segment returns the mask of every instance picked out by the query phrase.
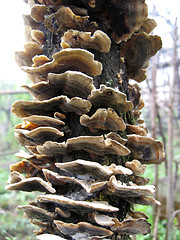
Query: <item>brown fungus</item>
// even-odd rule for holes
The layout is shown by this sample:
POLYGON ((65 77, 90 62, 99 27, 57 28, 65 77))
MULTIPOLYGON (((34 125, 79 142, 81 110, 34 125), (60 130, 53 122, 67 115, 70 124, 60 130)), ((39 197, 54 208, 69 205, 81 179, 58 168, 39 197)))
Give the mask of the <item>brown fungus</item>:
POLYGON ((142 136, 146 136, 148 132, 147 133, 147 128, 142 125, 132 125, 128 124, 126 125, 128 134, 134 134, 142 136))
POLYGON ((142 165, 138 160, 134 160, 131 162, 126 162, 125 165, 126 167, 132 170, 135 175, 143 175, 145 171, 146 167, 146 165, 142 165))
POLYGON ((89 127, 89 129, 93 132, 97 131, 99 129, 103 130, 116 131, 121 131, 125 130, 126 126, 122 118, 118 116, 116 112, 112 109, 110 108, 106 109, 104 108, 100 108, 90 117, 87 115, 82 115, 80 118, 80 123, 84 126, 89 127))
POLYGON ((34 22, 34 19, 29 15, 27 15, 23 14, 22 16, 24 21, 24 25, 27 26, 31 27, 31 29, 36 29, 36 30, 40 28, 39 22, 38 24, 35 20, 34 22))
POLYGON ((79 70, 89 75, 94 76, 100 75, 102 71, 102 64, 99 62, 94 60, 94 55, 86 50, 80 49, 75 49, 67 48, 69 49, 64 49, 59 52, 56 53, 52 56, 53 60, 40 66, 36 67, 22 67, 22 70, 33 76, 41 79, 47 81, 47 77, 48 73, 57 73, 66 71, 69 68, 73 70, 79 70))
POLYGON ((32 61, 33 59, 33 63, 32 67, 38 67, 50 62, 50 60, 47 56, 43 55, 38 55, 34 57, 33 57, 32 61))
POLYGON ((39 30, 31 30, 31 36, 33 40, 34 40, 41 45, 44 43, 45 37, 43 32, 39 30))
MULTIPOLYGON (((56 188, 58 188, 58 186, 62 186, 66 185, 67 188, 68 184, 70 186, 74 185, 78 185, 84 189, 87 193, 91 193, 96 192, 101 190, 106 186, 107 182, 105 181, 98 182, 92 181, 92 179, 83 180, 83 179, 77 177, 77 178, 66 176, 61 176, 58 174, 52 171, 45 169, 43 169, 43 171, 44 175, 48 182, 49 182, 56 188)), ((60 190, 58 190, 59 192, 60 194, 60 190)), ((87 179, 87 176, 86 177, 87 179)))
POLYGON ((109 182, 108 181, 108 186, 106 192, 107 194, 111 194, 114 195, 119 196, 122 198, 126 198, 139 197, 148 196, 152 195, 155 191, 155 187, 153 185, 143 186, 139 186, 133 183, 128 185, 117 180, 115 176, 111 176, 109 182))
POLYGON ((127 235, 130 234, 132 235, 137 234, 142 234, 146 235, 151 232, 150 225, 151 227, 151 224, 147 222, 147 220, 143 218, 135 219, 131 219, 126 218, 122 223, 120 221, 119 225, 117 222, 117 226, 114 226, 110 228, 114 231, 117 231, 120 235, 123 234, 127 235))
POLYGON ((143 163, 148 164, 158 164, 162 163, 165 159, 165 155, 163 149, 163 145, 161 141, 155 140, 152 138, 143 136, 139 136, 134 134, 126 136, 128 137, 127 147, 130 149, 133 156, 136 159, 143 163))
POLYGON ((48 211, 47 210, 40 207, 35 206, 31 205, 26 205, 28 206, 18 206, 18 209, 20 209, 25 212, 26 216, 30 219, 37 219, 42 221, 43 222, 52 222, 55 218, 56 220, 56 216, 55 214, 48 211))
POLYGON ((73 151, 76 151, 83 150, 89 153, 93 153, 94 154, 103 156, 109 154, 113 154, 121 156, 126 156, 130 153, 129 149, 124 146, 120 143, 115 140, 113 140, 109 138, 104 139, 104 136, 82 136, 78 137, 70 138, 65 142, 59 143, 49 141, 44 143, 43 146, 38 146, 37 149, 39 153, 49 155, 53 155, 57 153, 64 155, 73 151))
POLYGON ((69 31, 65 32, 61 39, 61 47, 64 48, 77 48, 92 49, 96 50, 100 52, 109 52, 110 50, 111 45, 111 41, 107 34, 103 32, 100 30, 96 30, 93 35, 94 36, 91 36, 91 32, 82 32, 75 30, 67 30, 69 31))
POLYGON ((49 193, 54 193, 57 191, 53 188, 52 188, 51 184, 50 184, 39 177, 34 177, 28 178, 22 177, 24 176, 19 174, 21 173, 16 172, 12 172, 10 176, 10 178, 7 185, 6 189, 11 190, 18 190, 31 192, 32 191, 37 191, 49 193))
POLYGON ((138 82, 144 81, 146 77, 145 73, 146 73, 147 66, 148 68, 150 58, 156 54, 158 50, 160 50, 162 46, 161 37, 149 35, 145 33, 138 33, 140 34, 135 34, 130 40, 122 45, 120 54, 124 59, 127 66, 127 69, 129 77, 137 81, 138 82))
POLYGON ((96 211, 105 212, 117 212, 119 209, 110 205, 106 202, 96 201, 92 202, 82 201, 76 201, 66 197, 59 195, 55 195, 47 194, 45 195, 41 195, 36 198, 39 200, 37 201, 46 203, 51 202, 59 206, 66 208, 70 211, 74 211, 77 212, 80 210, 84 212, 92 212, 96 211))
POLYGON ((50 113, 55 113, 55 111, 60 110, 61 110, 65 112, 74 112, 79 115, 83 115, 81 114, 86 113, 90 110, 92 104, 88 101, 77 97, 70 99, 65 96, 62 96, 58 97, 52 98, 49 100, 39 101, 33 102, 35 101, 18 101, 12 105, 12 112, 16 114, 16 116, 21 118, 26 117, 28 117, 32 115, 42 115, 44 116, 49 114, 50 113))
POLYGON ((31 17, 38 23, 42 23, 44 20, 45 15, 49 14, 48 13, 48 9, 46 5, 42 5, 36 4, 33 6, 32 5, 31 12, 31 17))
MULTIPOLYGON (((30 141, 28 142, 32 141, 33 146, 35 143, 39 144, 43 144, 45 142, 49 139, 51 139, 51 141, 55 141, 59 139, 60 137, 64 136, 64 133, 59 131, 58 129, 51 127, 38 127, 34 129, 29 131, 30 130, 22 129, 15 129, 15 133, 20 134, 18 135, 23 135, 23 138, 26 138, 30 141)), ((31 145, 30 143, 29 145, 31 145)))
POLYGON ((132 110, 132 104, 129 100, 128 102, 127 99, 126 95, 118 90, 112 89, 114 88, 106 87, 106 86, 102 84, 99 90, 92 90, 91 94, 89 95, 88 99, 92 104, 93 106, 97 108, 104 107, 108 107, 112 108, 116 111, 124 111, 126 112, 132 110))
POLYGON ((10 167, 11 172, 16 171, 14 172, 29 174, 34 168, 32 164, 28 161, 27 160, 23 160, 23 161, 15 163, 16 164, 11 164, 10 167))
POLYGON ((54 34, 61 35, 66 31, 69 29, 84 30, 86 30, 88 25, 90 25, 88 16, 79 16, 73 13, 73 12, 69 7, 61 6, 59 10, 56 12, 47 17, 44 21, 44 25, 54 34))
POLYGON ((122 166, 121 165, 117 166, 114 164, 113 164, 109 166, 102 166, 102 165, 98 163, 79 159, 72 162, 62 163, 57 163, 55 164, 58 168, 67 172, 69 172, 76 176, 81 175, 79 176, 85 175, 89 175, 96 179, 107 179, 114 174, 122 174, 131 175, 133 172, 130 170, 122 166))
POLYGON ((42 50, 38 43, 33 42, 29 42, 24 45, 24 47, 25 51, 23 51, 15 52, 15 59, 18 65, 21 66, 31 66, 33 63, 32 59, 35 55, 39 55, 42 54, 42 50))
POLYGON ((45 81, 36 84, 31 87, 29 87, 26 85, 23 86, 26 90, 38 100, 42 101, 62 94, 67 96, 70 97, 78 97, 87 98, 87 97, 95 87, 94 88, 93 82, 93 78, 87 75, 80 72, 74 71, 65 71, 67 72, 61 74, 57 74, 49 73, 48 76, 48 82, 43 82, 45 81))
POLYGON ((161 205, 161 203, 153 198, 153 197, 148 196, 145 196, 141 197, 135 197, 129 198, 126 200, 133 204, 135 204, 146 205, 146 206, 150 205, 154 206, 152 205, 161 205))
POLYGON ((154 29, 157 25, 155 21, 152 19, 147 18, 143 23, 141 26, 141 29, 140 27, 139 32, 144 32, 150 34, 154 29))
POLYGON ((102 239, 107 236, 110 236, 114 233, 104 228, 98 227, 86 222, 80 222, 76 224, 68 223, 56 220, 57 221, 54 221, 57 226, 57 227, 63 234, 67 235, 67 234, 71 236, 73 239, 77 239, 79 238, 75 236, 81 235, 80 239, 102 239))
POLYGON ((86 0, 80 0, 90 11, 97 21, 100 20, 101 23, 106 31, 108 31, 112 32, 111 36, 116 43, 118 44, 123 41, 126 41, 131 38, 132 35, 139 30, 141 26, 146 19, 148 14, 148 9, 146 4, 144 0, 129 0, 124 2, 123 0, 116 1, 112 0, 95 0, 97 1, 91 0, 92 1, 86 0))
POLYGON ((29 154, 23 151, 20 151, 20 152, 16 154, 16 158, 17 157, 21 159, 27 159, 29 162, 34 164, 38 166, 42 166, 43 167, 47 165, 45 164, 52 163, 54 162, 54 159, 50 156, 44 155, 40 155, 33 153, 35 154, 29 154))
MULTIPOLYGON (((22 118, 23 121, 25 122, 24 125, 27 126, 29 123, 32 123, 38 126, 46 126, 56 128, 58 129, 62 127, 61 126, 65 125, 65 123, 61 120, 56 119, 52 117, 44 116, 34 115, 30 115, 32 116, 22 118)), ((26 127, 24 127, 26 128, 28 127, 26 127)))

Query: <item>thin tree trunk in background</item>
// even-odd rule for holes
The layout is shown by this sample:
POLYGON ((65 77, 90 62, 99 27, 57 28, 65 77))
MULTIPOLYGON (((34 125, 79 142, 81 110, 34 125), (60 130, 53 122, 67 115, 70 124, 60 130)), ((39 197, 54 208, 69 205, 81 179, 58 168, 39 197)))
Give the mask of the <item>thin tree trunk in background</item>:
POLYGON ((170 84, 169 97, 169 104, 168 123, 168 169, 168 173, 167 178, 168 176, 167 187, 167 205, 166 209, 167 215, 167 227, 166 240, 170 240, 172 239, 173 229, 173 207, 174 203, 173 178, 173 108, 174 96, 173 92, 175 87, 177 72, 176 62, 177 58, 177 18, 174 26, 173 41, 173 78, 170 84))
MULTIPOLYGON (((167 143, 166 145, 167 140, 166 142, 165 134, 163 129, 162 120, 160 114, 158 104, 156 107, 157 112, 158 124, 158 128, 160 135, 162 139, 162 141, 164 146, 165 154, 166 156, 166 151, 167 149, 166 147, 167 143)), ((165 157, 165 173, 167 177, 167 160, 165 157)))
MULTIPOLYGON (((151 119, 151 130, 152 138, 156 139, 156 132, 157 124, 156 126, 157 110, 157 92, 156 85, 157 67, 157 56, 154 56, 152 60, 152 94, 151 92, 152 105, 151 112, 152 110, 151 119)), ((158 206, 156 205, 154 205, 153 212, 153 221, 154 225, 153 236, 153 240, 157 240, 158 238, 158 227, 159 215, 158 206)), ((155 199, 158 199, 158 165, 155 165, 154 167, 155 169, 154 184, 157 190, 156 191, 154 195, 155 199)), ((153 16, 155 16, 156 10, 155 5, 153 11, 153 16)))
MULTIPOLYGON (((151 112, 152 110, 151 119, 151 130, 152 138, 156 139, 156 131, 157 125, 156 127, 157 109, 157 92, 156 85, 157 67, 157 56, 154 56, 152 60, 152 105, 151 112)), ((153 236, 153 240, 157 240, 158 238, 158 226, 159 216, 158 205, 154 205, 153 212, 153 221, 154 225, 153 236)), ((155 199, 158 199, 158 165, 155 165, 154 167, 155 169, 154 184, 156 188, 156 191, 154 195, 155 199)), ((153 16, 155 16, 156 12, 156 8, 154 4, 153 12, 153 16)))
MULTIPOLYGON (((152 86, 151 99, 152 103, 151 112, 152 112, 151 117, 151 132, 152 138, 156 139, 156 124, 157 110, 156 105, 157 107, 156 100, 157 96, 156 95, 156 76, 157 72, 156 61, 156 56, 154 56, 152 60, 152 86)), ((158 232, 158 228, 156 224, 158 224, 157 217, 157 205, 155 205, 153 211, 154 230, 153 233, 153 240, 156 240, 157 238, 158 232)), ((158 188, 158 166, 156 165, 154 166, 155 170, 155 174, 154 178, 155 180, 154 184, 157 190, 158 188)), ((156 191, 154 196, 156 200, 158 196, 158 191, 156 191)))

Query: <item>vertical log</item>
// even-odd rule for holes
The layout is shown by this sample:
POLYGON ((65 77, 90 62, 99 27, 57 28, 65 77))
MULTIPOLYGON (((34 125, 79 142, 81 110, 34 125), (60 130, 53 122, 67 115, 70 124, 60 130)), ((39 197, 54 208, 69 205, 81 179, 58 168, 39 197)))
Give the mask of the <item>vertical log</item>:
POLYGON ((173 193, 174 195, 173 186, 173 115, 174 91, 176 80, 176 72, 177 52, 177 17, 176 20, 174 27, 173 40, 173 60, 172 58, 173 64, 173 78, 170 84, 169 97, 169 104, 168 123, 168 173, 167 178, 168 176, 167 189, 167 210, 166 208, 167 214, 167 228, 166 239, 169 240, 172 238, 173 228, 173 210, 174 198, 173 193))

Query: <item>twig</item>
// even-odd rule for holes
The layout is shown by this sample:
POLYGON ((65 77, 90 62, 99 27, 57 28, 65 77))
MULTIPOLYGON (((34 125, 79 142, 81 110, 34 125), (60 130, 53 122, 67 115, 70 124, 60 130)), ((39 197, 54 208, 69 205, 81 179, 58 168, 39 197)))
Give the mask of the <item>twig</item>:
POLYGON ((0 95, 6 95, 19 94, 30 94, 28 92, 24 90, 25 91, 21 90, 17 90, 19 91, 13 90, 1 90, 0 93, 0 95))
POLYGON ((160 208, 161 207, 157 206, 157 212, 156 217, 154 223, 153 239, 153 240, 157 240, 158 238, 158 225, 160 213, 160 208))

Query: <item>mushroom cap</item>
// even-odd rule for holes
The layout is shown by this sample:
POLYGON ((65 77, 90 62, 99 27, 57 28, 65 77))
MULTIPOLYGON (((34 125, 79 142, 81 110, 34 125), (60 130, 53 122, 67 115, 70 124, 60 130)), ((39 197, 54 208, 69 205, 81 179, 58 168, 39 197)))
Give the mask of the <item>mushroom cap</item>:
POLYGON ((124 174, 131 175, 132 173, 131 169, 130 171, 126 168, 122 166, 121 165, 117 166, 114 164, 113 164, 109 166, 102 166, 100 163, 83 160, 79 159, 77 160, 65 163, 56 163, 55 165, 60 169, 73 174, 74 175, 78 176, 76 177, 83 175, 89 175, 96 179, 107 179, 114 174, 124 174))
POLYGON ((46 116, 34 115, 30 115, 32 116, 22 118, 22 119, 25 123, 26 124, 22 125, 22 128, 29 128, 25 125, 29 125, 27 124, 32 123, 37 126, 47 126, 51 127, 58 128, 66 124, 61 120, 51 117, 46 116))
POLYGON ((14 172, 24 173, 26 174, 31 172, 34 168, 32 164, 28 161, 27 160, 23 160, 23 161, 18 162, 14 164, 11 164, 10 167, 11 172, 16 171, 14 172))
POLYGON ((18 210, 19 209, 23 210, 28 218, 33 219, 38 219, 44 222, 52 222, 55 218, 56 220, 56 216, 54 212, 53 213, 48 211, 49 210, 43 209, 43 208, 32 205, 28 205, 24 206, 18 206, 18 210))
POLYGON ((69 49, 64 49, 59 52, 55 53, 52 57, 53 60, 38 67, 22 67, 22 71, 23 70, 29 74, 42 80, 43 80, 47 81, 47 77, 48 73, 58 73, 63 72, 69 69, 80 71, 85 73, 91 76, 96 76, 101 74, 102 70, 102 64, 99 62, 94 60, 94 55, 86 50, 82 49, 77 49, 67 48, 69 49))
POLYGON ((29 42, 24 45, 24 47, 25 51, 19 51, 15 52, 15 59, 17 63, 20 67, 23 66, 31 66, 33 63, 32 59, 34 56, 42 54, 42 49, 39 45, 38 43, 33 42, 29 42))
POLYGON ((70 99, 68 97, 64 96, 59 96, 61 97, 56 97, 49 99, 51 100, 37 101, 18 101, 12 105, 12 109, 11 111, 16 114, 16 116, 21 118, 26 117, 28 117, 32 115, 48 115, 51 113, 55 113, 55 111, 61 110, 65 112, 74 112, 79 115, 83 115, 81 114, 86 113, 90 110, 91 106, 91 103, 87 100, 82 99, 77 97, 70 99))
MULTIPOLYGON (((107 182, 105 181, 97 182, 90 180, 92 181, 88 181, 89 179, 86 180, 86 179, 84 180, 77 178, 66 176, 62 176, 49 170, 45 169, 43 169, 43 171, 44 175, 48 182, 49 182, 54 186, 59 187, 57 186, 62 186, 66 184, 66 186, 69 185, 78 185, 82 187, 87 193, 91 193, 99 191, 104 188, 107 182)), ((60 194, 59 188, 58 191, 60 194)), ((85 177, 87 178, 87 176, 85 177)))
POLYGON ((141 26, 141 29, 140 27, 139 32, 144 32, 148 34, 150 34, 154 29, 157 25, 155 21, 154 20, 154 19, 147 18, 143 23, 141 26))
POLYGON ((145 77, 146 68, 148 67, 150 58, 156 54, 158 50, 160 50, 162 46, 162 42, 160 37, 156 36, 149 35, 145 33, 140 33, 136 34, 128 41, 121 47, 120 55, 124 58, 128 73, 129 77, 139 82, 145 80, 146 76, 145 77))
POLYGON ((57 153, 64 155, 70 152, 75 151, 83 150, 90 153, 94 153, 94 154, 103 156, 109 154, 113 154, 121 156, 126 156, 130 153, 129 149, 124 146, 120 143, 115 140, 113 140, 109 138, 104 139, 104 136, 80 136, 78 137, 70 138, 65 142, 60 143, 48 141, 41 146, 37 146, 37 149, 39 153, 49 155, 53 155, 57 153))
POLYGON ((38 30, 31 30, 31 36, 33 40, 34 40, 41 45, 44 43, 45 39, 44 33, 42 31, 38 30))
POLYGON ((107 236, 111 236, 113 233, 111 231, 101 227, 98 227, 86 222, 80 222, 76 224, 62 222, 62 221, 55 220, 54 222, 57 226, 57 227, 63 234, 67 235, 67 234, 71 236, 74 239, 98 239, 102 238, 101 239, 107 236))
POLYGON ((146 168, 146 165, 142 165, 138 160, 134 160, 131 162, 126 162, 125 165, 126 167, 132 170, 135 175, 143 175, 146 168))
POLYGON ((91 94, 89 95, 88 100, 97 108, 103 107, 108 108, 108 107, 112 108, 116 111, 124 111, 126 112, 132 110, 133 105, 132 104, 130 101, 127 101, 126 95, 123 93, 119 91, 109 87, 105 87, 107 86, 103 85, 104 84, 100 85, 100 89, 98 90, 92 90, 91 94))
POLYGON ((118 134, 115 132, 110 132, 104 136, 107 138, 109 138, 118 142, 123 145, 125 145, 127 143, 127 139, 123 138, 118 134))
POLYGON ((127 147, 130 149, 133 156, 133 158, 134 158, 138 160, 142 163, 151 164, 158 164, 162 163, 165 159, 165 153, 164 155, 163 145, 161 141, 155 140, 152 138, 143 136, 139 136, 134 134, 126 136, 128 137, 127 147))
POLYGON ((118 130, 121 131, 125 130, 126 126, 122 118, 118 116, 118 114, 111 108, 106 109, 104 108, 100 108, 90 117, 87 115, 82 115, 80 118, 80 122, 83 126, 90 127, 88 128, 92 131, 96 131, 99 129, 103 130, 118 131, 118 130))
POLYGON ((156 205, 161 205, 161 203, 152 197, 150 196, 143 196, 141 197, 136 197, 128 198, 127 201, 129 201, 129 202, 134 204, 147 205, 145 206, 149 205, 153 205, 151 206, 156 205))
POLYGON ((61 74, 57 74, 49 73, 48 76, 48 82, 42 81, 38 83, 37 83, 31 87, 29 87, 26 85, 23 86, 26 90, 38 100, 43 101, 41 100, 45 100, 61 95, 65 95, 70 98, 75 97, 87 98, 87 97, 91 92, 95 88, 93 84, 93 78, 87 75, 80 72, 74 71, 65 71, 67 72, 61 74))
POLYGON ((115 176, 111 176, 109 182, 107 183, 108 185, 106 192, 108 194, 110 194, 118 196, 122 198, 126 198, 126 199, 134 197, 140 197, 152 195, 155 191, 155 187, 153 185, 143 186, 139 186, 135 184, 130 184, 128 185, 119 181, 117 181, 115 176))
POLYGON ((80 0, 89 11, 94 18, 96 18, 98 23, 100 21, 106 31, 112 33, 111 37, 112 37, 114 41, 118 44, 122 41, 127 41, 134 33, 138 31, 143 23, 146 19, 148 14, 148 9, 146 4, 144 0, 126 0, 125 4, 123 0, 116 1, 112 0, 95 0, 97 1, 90 0, 92 1, 86 0, 80 0))
POLYGON ((45 15, 49 14, 48 13, 48 9, 46 5, 42 5, 36 4, 32 6, 31 11, 31 17, 38 23, 42 23, 44 20, 45 15))
POLYGON ((117 231, 120 235, 124 234, 128 235, 129 234, 133 235, 136 234, 143 234, 145 235, 151 232, 150 226, 152 225, 147 221, 147 220, 143 218, 138 218, 140 219, 129 219, 125 220, 119 224, 119 226, 111 227, 112 230, 117 231))
MULTIPOLYGON (((29 131, 30 130, 22 129, 17 129, 13 130, 18 134, 15 134, 19 136, 19 139, 22 136, 24 140, 26 137, 29 142, 29 146, 32 145, 38 144, 42 144, 48 140, 55 141, 57 141, 59 138, 64 136, 64 133, 55 128, 51 127, 38 127, 34 129, 29 131), (30 144, 31 142, 32 140, 32 144, 30 144)), ((26 146, 26 143, 25 144, 26 146)))
POLYGON ((44 24, 47 28, 49 30, 54 34, 57 35, 62 35, 67 29, 71 29, 82 30, 86 29, 89 24, 89 17, 87 16, 81 16, 74 14, 70 7, 61 6, 57 12, 51 14, 47 17, 45 18, 44 23, 44 24))
POLYGON ((146 136, 148 132, 146 127, 145 127, 142 125, 133 125, 127 124, 126 126, 128 134, 134 134, 142 136, 146 136))
POLYGON ((37 177, 25 178, 24 176, 17 172, 12 172, 10 175, 10 180, 9 178, 8 184, 6 188, 8 190, 18 190, 31 192, 32 191, 38 191, 43 192, 54 193, 57 191, 53 188, 52 188, 51 184, 45 181, 39 177, 37 177))
POLYGON ((61 47, 64 48, 69 48, 69 47, 73 48, 77 48, 92 49, 102 52, 109 52, 110 50, 111 45, 111 41, 107 34, 100 30, 96 30, 93 35, 94 36, 91 36, 91 32, 81 32, 76 30, 72 30, 72 29, 64 33, 64 34, 61 39, 61 47))
POLYGON ((77 212, 77 211, 90 212, 98 211, 103 212, 117 212, 119 209, 110 205, 106 202, 97 201, 97 202, 78 201, 59 195, 45 194, 47 195, 41 195, 37 197, 37 199, 39 202, 43 202, 47 203, 49 202, 54 203, 54 204, 68 209, 69 210, 77 212))
POLYGON ((33 153, 35 154, 29 154, 23 151, 19 151, 21 152, 15 154, 15 156, 20 158, 21 159, 26 159, 31 163, 38 165, 44 166, 45 164, 50 163, 56 161, 50 156, 44 155, 40 155, 33 153))
POLYGON ((32 15, 27 14, 23 14, 22 17, 23 17, 24 25, 27 26, 31 27, 31 29, 39 29, 40 27, 39 23, 36 22, 31 16, 32 15))

